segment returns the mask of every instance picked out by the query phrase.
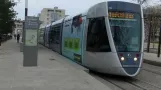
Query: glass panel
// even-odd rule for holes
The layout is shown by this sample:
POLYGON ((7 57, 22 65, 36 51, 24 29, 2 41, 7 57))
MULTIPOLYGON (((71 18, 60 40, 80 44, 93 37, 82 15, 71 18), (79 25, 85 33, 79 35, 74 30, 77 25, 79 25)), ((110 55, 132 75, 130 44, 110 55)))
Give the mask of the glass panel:
POLYGON ((109 52, 111 51, 108 38, 105 24, 105 18, 103 17, 98 18, 90 19, 88 31, 87 42, 87 51, 98 52, 109 52))
POLYGON ((56 26, 52 26, 51 35, 51 42, 57 44, 61 43, 60 42, 60 32, 61 26, 59 25, 54 25, 56 26))
POLYGON ((133 13, 121 12, 109 12, 109 20, 112 33, 113 38, 116 48, 117 51, 120 52, 136 52, 140 51, 141 45, 141 37, 142 39, 141 34, 141 15, 137 13, 133 13))

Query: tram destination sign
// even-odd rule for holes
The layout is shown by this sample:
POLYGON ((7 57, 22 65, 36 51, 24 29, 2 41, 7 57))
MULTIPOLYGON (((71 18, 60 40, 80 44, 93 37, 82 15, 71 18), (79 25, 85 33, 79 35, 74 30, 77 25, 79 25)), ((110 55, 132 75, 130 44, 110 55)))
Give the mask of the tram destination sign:
POLYGON ((39 27, 39 18, 38 17, 28 16, 27 15, 25 22, 25 28, 26 30, 31 29, 35 30, 36 28, 36 31, 39 27))
POLYGON ((120 12, 110 12, 108 13, 110 18, 119 18, 130 19, 134 19, 134 14, 132 13, 120 12))

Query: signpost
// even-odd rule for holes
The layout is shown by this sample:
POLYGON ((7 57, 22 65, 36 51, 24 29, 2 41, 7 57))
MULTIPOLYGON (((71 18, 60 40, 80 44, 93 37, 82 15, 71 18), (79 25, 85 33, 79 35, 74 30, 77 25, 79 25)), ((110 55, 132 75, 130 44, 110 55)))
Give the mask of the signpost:
POLYGON ((37 36, 38 36, 39 20, 38 17, 26 16, 25 24, 24 37, 23 47, 24 59, 23 66, 37 66, 38 49, 38 40, 37 36))

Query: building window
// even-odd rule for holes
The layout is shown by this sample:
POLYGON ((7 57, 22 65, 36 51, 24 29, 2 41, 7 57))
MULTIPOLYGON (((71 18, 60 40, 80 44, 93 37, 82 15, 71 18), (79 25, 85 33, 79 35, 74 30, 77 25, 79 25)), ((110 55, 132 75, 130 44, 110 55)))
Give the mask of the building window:
POLYGON ((22 26, 23 25, 19 25, 20 29, 22 26))
POLYGON ((61 10, 57 10, 55 11, 61 13, 61 10))
POLYGON ((48 12, 53 12, 55 10, 48 10, 48 12))

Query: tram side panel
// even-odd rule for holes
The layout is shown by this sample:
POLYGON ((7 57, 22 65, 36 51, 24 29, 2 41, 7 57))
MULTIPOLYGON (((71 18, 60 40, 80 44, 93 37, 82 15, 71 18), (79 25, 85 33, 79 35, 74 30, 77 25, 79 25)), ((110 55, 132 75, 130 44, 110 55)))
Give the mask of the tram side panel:
POLYGON ((68 21, 65 20, 63 27, 62 40, 62 55, 67 57, 76 62, 80 64, 82 63, 82 49, 83 51, 82 44, 82 38, 84 27, 85 23, 84 25, 85 20, 82 20, 82 19, 81 15, 74 17, 72 20, 68 21))
POLYGON ((49 40, 50 40, 49 36, 50 26, 46 28, 45 41, 45 46, 49 48, 49 40))
POLYGON ((47 32, 48 34, 47 28, 45 28, 44 39, 44 46, 46 46, 47 42, 47 32))
POLYGON ((39 34, 39 43, 42 44, 43 44, 44 40, 43 37, 44 33, 44 29, 42 28, 41 27, 39 34))
POLYGON ((45 29, 44 27, 43 39, 43 46, 45 46, 45 29))
POLYGON ((51 26, 50 35, 49 33, 50 39, 50 41, 49 45, 51 48, 53 50, 59 53, 61 53, 61 39, 62 35, 61 37, 62 27, 62 23, 61 23, 51 26))

